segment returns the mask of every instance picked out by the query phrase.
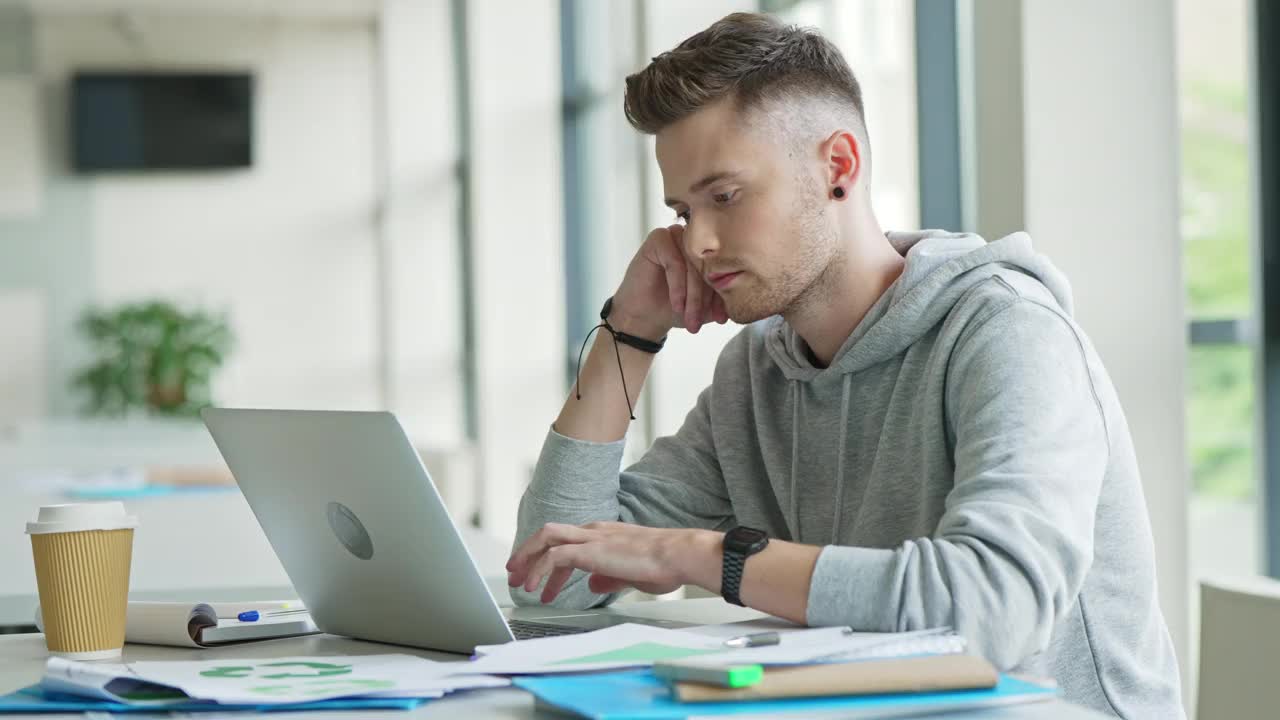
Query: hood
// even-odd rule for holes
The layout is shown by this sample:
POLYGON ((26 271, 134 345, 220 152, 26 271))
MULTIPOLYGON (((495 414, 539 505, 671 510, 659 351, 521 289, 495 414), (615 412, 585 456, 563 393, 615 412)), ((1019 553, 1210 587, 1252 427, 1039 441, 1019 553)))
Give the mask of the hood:
POLYGON ((765 328, 766 348, 789 380, 810 381, 825 373, 848 375, 901 353, 942 320, 969 289, 1001 271, 1013 270, 1031 276, 1044 285, 1068 314, 1072 312, 1071 290, 1065 276, 1044 256, 1034 251, 1029 235, 1020 231, 989 243, 976 234, 927 230, 912 232, 889 232, 886 237, 907 262, 901 275, 876 302, 837 353, 829 368, 816 368, 809 359, 804 342, 780 316, 769 319, 765 328))

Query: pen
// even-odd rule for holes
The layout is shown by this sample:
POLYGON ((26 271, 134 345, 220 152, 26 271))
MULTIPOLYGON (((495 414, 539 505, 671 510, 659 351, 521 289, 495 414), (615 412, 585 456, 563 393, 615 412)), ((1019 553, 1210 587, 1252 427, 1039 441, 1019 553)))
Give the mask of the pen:
POLYGON ((726 640, 723 644, 728 647, 735 648, 745 648, 766 646, 779 644, 780 640, 780 636, 778 632, 774 631, 769 631, 743 635, 726 640))
POLYGON ((281 610, 261 613, 257 610, 251 610, 242 612, 237 615, 237 619, 242 622, 254 622, 265 616, 272 616, 296 614, 301 614, 309 612, 304 608, 300 608, 289 610, 281 610))

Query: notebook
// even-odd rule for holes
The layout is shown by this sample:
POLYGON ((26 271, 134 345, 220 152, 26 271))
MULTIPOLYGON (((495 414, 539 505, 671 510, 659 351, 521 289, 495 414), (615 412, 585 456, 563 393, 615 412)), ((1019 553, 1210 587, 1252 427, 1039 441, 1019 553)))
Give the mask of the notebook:
POLYGON ((998 673, 984 658, 960 654, 947 654, 868 660, 845 663, 774 667, 767 668, 759 682, 745 687, 722 687, 694 682, 677 682, 672 685, 673 692, 680 701, 686 703, 839 696, 932 692, 994 688, 999 683, 998 673))
POLYGON ((677 718, 764 714, 770 717, 805 718, 839 717, 843 720, 904 717, 929 713, 941 713, 1050 700, 1058 696, 1056 688, 1005 675, 1000 676, 997 685, 989 689, 831 697, 771 699, 728 702, 681 703, 672 696, 669 686, 654 675, 651 669, 580 675, 554 675, 517 678, 512 683, 534 694, 540 707, 595 720, 673 720, 677 718))
MULTIPOLYGON (((200 603, 129 601, 127 611, 125 641, 131 643, 186 647, 212 647, 250 641, 300 636, 320 632, 310 616, 297 601, 275 601, 252 603, 200 603), (263 608, 260 620, 242 623, 237 617, 242 611, 263 608)), ((35 621, 38 629, 43 630, 42 615, 37 607, 35 621)))

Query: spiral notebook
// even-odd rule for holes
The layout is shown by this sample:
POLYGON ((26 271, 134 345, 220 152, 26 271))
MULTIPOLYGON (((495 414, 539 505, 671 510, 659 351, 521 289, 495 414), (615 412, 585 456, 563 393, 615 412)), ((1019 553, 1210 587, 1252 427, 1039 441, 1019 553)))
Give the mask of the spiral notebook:
MULTIPOLYGON (((297 602, 277 601, 250 603, 204 603, 129 601, 126 621, 125 642, 130 643, 202 648, 252 641, 300 636, 319 632, 311 617, 297 602), (239 621, 239 612, 263 608, 260 619, 251 622, 239 621), (294 609, 282 609, 288 605, 294 609)), ((43 631, 42 614, 37 607, 35 623, 43 631)))

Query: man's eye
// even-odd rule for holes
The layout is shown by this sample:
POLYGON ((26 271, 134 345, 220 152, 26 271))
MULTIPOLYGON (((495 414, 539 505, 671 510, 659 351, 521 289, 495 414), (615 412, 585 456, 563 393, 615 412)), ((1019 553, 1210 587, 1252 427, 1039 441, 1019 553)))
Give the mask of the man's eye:
POLYGON ((712 196, 714 201, 719 204, 724 204, 730 202, 736 194, 736 190, 723 193, 717 193, 712 196))
POLYGON ((686 223, 688 223, 690 218, 690 214, 688 210, 684 211, 678 212, 676 214, 677 219, 686 223))

